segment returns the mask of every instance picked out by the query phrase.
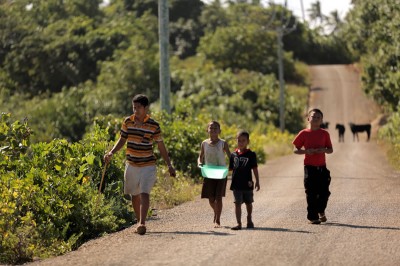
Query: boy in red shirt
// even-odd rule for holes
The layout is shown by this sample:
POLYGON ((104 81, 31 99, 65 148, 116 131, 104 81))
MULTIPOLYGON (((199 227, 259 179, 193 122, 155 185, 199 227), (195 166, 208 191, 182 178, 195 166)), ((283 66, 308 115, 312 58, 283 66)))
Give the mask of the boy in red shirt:
POLYGON ((325 215, 325 211, 330 194, 329 187, 331 179, 330 172, 326 167, 325 153, 330 155, 333 151, 332 145, 328 131, 320 128, 320 126, 323 120, 323 114, 321 110, 317 109, 313 109, 309 111, 308 116, 309 128, 301 130, 295 138, 293 142, 295 154, 305 155, 304 164, 304 184, 307 202, 307 218, 311 224, 319 224, 328 220, 325 215))

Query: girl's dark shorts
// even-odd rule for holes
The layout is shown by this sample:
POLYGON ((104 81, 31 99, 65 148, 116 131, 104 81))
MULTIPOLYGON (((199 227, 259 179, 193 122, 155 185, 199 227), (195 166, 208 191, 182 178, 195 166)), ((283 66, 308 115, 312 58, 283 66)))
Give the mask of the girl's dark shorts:
POLYGON ((236 204, 240 204, 244 203, 246 204, 250 204, 255 201, 254 200, 253 194, 254 196, 253 190, 235 190, 233 191, 234 199, 234 203, 236 204))
POLYGON ((201 195, 201 198, 218 198, 225 197, 226 188, 227 184, 227 178, 221 179, 216 179, 204 178, 201 195))

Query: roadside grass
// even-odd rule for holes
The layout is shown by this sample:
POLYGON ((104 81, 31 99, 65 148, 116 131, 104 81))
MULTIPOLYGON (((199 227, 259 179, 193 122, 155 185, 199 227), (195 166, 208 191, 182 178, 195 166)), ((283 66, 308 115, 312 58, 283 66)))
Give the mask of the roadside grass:
POLYGON ((188 201, 194 200, 195 197, 200 194, 201 189, 201 185, 198 177, 192 177, 192 178, 185 176, 180 172, 177 172, 177 177, 170 177, 168 171, 167 167, 163 166, 158 166, 158 172, 159 172, 157 181, 152 191, 151 199, 152 209, 164 209, 171 208, 178 205, 188 201))

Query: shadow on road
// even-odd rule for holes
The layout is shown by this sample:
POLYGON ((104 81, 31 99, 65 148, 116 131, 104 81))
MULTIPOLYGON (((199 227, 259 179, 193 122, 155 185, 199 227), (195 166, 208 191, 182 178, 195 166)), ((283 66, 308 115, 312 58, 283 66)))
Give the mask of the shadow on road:
POLYGON ((182 231, 162 232, 155 232, 151 231, 153 232, 149 232, 149 234, 166 234, 183 235, 210 235, 225 236, 229 236, 234 234, 229 233, 213 231, 201 232, 190 231, 186 232, 182 231))
MULTIPOLYGON (((189 235, 208 235, 227 236, 234 235, 233 232, 239 232, 237 231, 231 231, 232 233, 214 231, 200 232, 196 232, 192 231, 188 232, 178 231, 174 231, 172 232, 149 232, 149 234, 168 234, 189 235)), ((305 233, 307 234, 312 232, 300 230, 293 230, 284 228, 280 228, 258 227, 257 228, 249 229, 243 228, 242 231, 274 231, 279 232, 300 233, 305 233)))
POLYGON ((325 226, 332 226, 345 227, 361 229, 372 229, 389 230, 399 230, 400 232, 400 228, 396 227, 387 227, 371 226, 355 225, 351 224, 347 224, 331 222, 332 223, 326 223, 325 226))
POLYGON ((256 227, 258 228, 248 229, 246 230, 265 231, 273 231, 282 232, 299 233, 304 233, 309 234, 307 233, 312 233, 312 232, 300 230, 295 230, 283 228, 274 228, 264 227, 266 228, 260 227, 256 227))
POLYGON ((319 87, 313 87, 309 90, 314 91, 320 91, 325 90, 323 88, 319 87))

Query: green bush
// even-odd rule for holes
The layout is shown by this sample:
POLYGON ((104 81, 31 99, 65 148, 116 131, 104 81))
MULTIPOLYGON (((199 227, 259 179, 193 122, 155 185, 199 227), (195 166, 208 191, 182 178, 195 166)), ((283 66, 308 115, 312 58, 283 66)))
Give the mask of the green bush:
POLYGON ((389 159, 391 163, 396 169, 400 169, 400 167, 398 163, 398 159, 400 158, 400 134, 399 130, 400 126, 400 112, 396 112, 391 115, 388 120, 388 123, 380 129, 378 133, 379 139, 383 140, 384 142, 388 144, 389 148, 388 150, 389 158, 389 159))
MULTIPOLYGON (((42 258, 62 254, 75 248, 88 240, 120 229, 132 223, 132 214, 130 203, 123 199, 124 152, 118 153, 106 170, 101 195, 98 191, 104 168, 102 161, 104 153, 115 143, 117 119, 110 117, 99 117, 80 142, 70 143, 63 139, 55 139, 47 143, 41 142, 29 146, 29 137, 32 132, 26 122, 22 123, 18 121, 12 122, 10 114, 2 114, 0 129, 0 196, 2 200, 0 204, 0 263, 21 263, 30 261, 35 257, 42 258)), ((159 181, 152 194, 154 206, 171 207, 191 199, 199 193, 199 187, 195 181, 178 171, 178 178, 166 179, 166 168, 162 166, 158 174, 159 181)), ((169 129, 165 127, 166 132, 180 131, 186 125, 174 124, 177 129, 169 129)), ((188 147, 194 146, 189 140, 188 147)), ((186 150, 181 146, 180 151, 186 150)))
POLYGON ((74 248, 87 240, 118 229, 126 224, 128 216, 127 205, 121 202, 119 194, 122 183, 120 179, 111 179, 103 194, 99 195, 98 186, 101 176, 102 163, 101 159, 107 144, 105 134, 96 129, 89 139, 75 143, 69 143, 65 140, 55 139, 48 143, 38 143, 28 147, 30 130, 26 123, 22 124, 18 121, 11 123, 9 114, 2 114, 2 122, 0 126, 0 162, 2 166, 0 170, 0 196, 2 200, 0 204, 1 215, 0 220, 0 262, 11 263, 20 263, 32 260, 33 257, 45 257, 61 254, 74 248))

